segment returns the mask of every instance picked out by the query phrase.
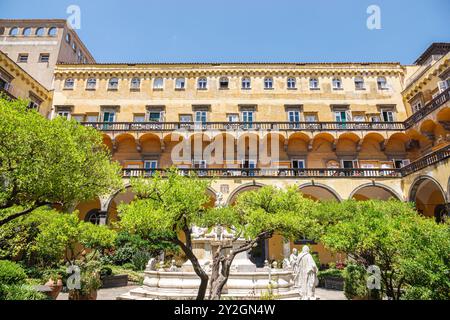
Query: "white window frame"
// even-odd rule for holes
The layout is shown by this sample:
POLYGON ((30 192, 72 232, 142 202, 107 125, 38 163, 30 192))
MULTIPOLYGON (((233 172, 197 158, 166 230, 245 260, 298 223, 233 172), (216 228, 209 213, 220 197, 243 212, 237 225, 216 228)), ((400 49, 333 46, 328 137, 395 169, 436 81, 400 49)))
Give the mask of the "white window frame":
POLYGON ((296 86, 296 78, 292 77, 289 77, 287 80, 287 88, 290 89, 294 89, 298 88, 296 86))
POLYGON ((309 86, 310 90, 316 90, 320 88, 320 86, 319 79, 317 78, 310 78, 309 81, 309 86))
POLYGON ((387 90, 388 88, 387 80, 386 77, 378 77, 377 80, 377 86, 378 90, 387 90), (385 81, 380 81, 383 80, 385 81))
POLYGON ((355 90, 365 90, 365 82, 363 77, 356 77, 354 78, 355 90))
POLYGON ((302 121, 301 120, 301 112, 298 110, 288 110, 287 112, 288 122, 294 123, 302 121), (292 115, 292 118, 297 118, 297 120, 292 121, 291 118, 292 115))
POLYGON ((175 89, 178 90, 185 90, 186 88, 186 79, 184 78, 176 78, 175 81, 175 89))
POLYGON ((224 76, 219 78, 219 89, 224 90, 229 89, 229 81, 230 81, 228 77, 224 76), (226 86, 222 86, 222 84, 223 84, 226 83, 226 86), (224 81, 225 80, 227 81, 224 81))
POLYGON ((231 123, 235 122, 239 122, 240 120, 240 115, 238 113, 234 113, 232 114, 227 114, 227 116, 228 122, 232 122, 231 123))
POLYGON ((250 90, 251 88, 251 78, 247 77, 243 77, 241 80, 241 88, 244 90, 250 90))
POLYGON ((148 120, 148 122, 162 122, 163 116, 163 112, 161 111, 148 111, 146 116, 148 120), (154 114, 158 114, 159 116, 158 121, 155 121, 151 120, 151 115, 154 114))
POLYGON ((393 110, 389 109, 382 109, 381 112, 381 117, 383 122, 395 122, 395 114, 393 110), (392 120, 386 120, 384 116, 385 114, 385 112, 388 116, 389 119, 389 113, 392 120))
POLYGON ((189 123, 193 122, 193 116, 190 114, 181 114, 179 117, 180 122, 183 123, 189 123), (189 116, 189 121, 185 121, 184 119, 187 119, 189 116))
POLYGON ((118 90, 119 86, 119 78, 115 77, 108 79, 108 90, 118 90), (116 83, 115 86, 113 83, 116 83), (113 81, 114 79, 114 82, 113 81))
POLYGON ((316 115, 314 114, 306 114, 308 115, 304 115, 305 119, 305 122, 317 122, 318 120, 316 115), (307 118, 309 118, 312 117, 315 119, 311 121, 311 120, 307 118))
POLYGON ((340 78, 336 77, 332 79, 332 84, 333 90, 339 90, 343 89, 342 82, 342 80, 340 78))
POLYGON ((144 169, 149 170, 153 170, 158 168, 158 161, 156 160, 144 160, 144 169), (150 165, 148 168, 147 165, 150 164, 150 165), (152 166, 153 165, 155 166, 152 166))
POLYGON ((138 123, 146 122, 146 115, 144 114, 134 114, 133 117, 133 122, 138 123))
POLYGON ((163 90, 164 88, 164 78, 160 77, 158 77, 153 79, 153 90, 163 90))
POLYGON ((75 88, 75 82, 74 78, 67 78, 66 80, 65 78, 64 85, 64 89, 68 89, 70 90, 75 88), (70 84, 72 85, 69 85, 70 84))
POLYGON ((345 159, 341 159, 340 164, 341 164, 341 168, 344 169, 355 169, 359 168, 359 161, 356 159, 349 160, 345 159), (344 162, 352 162, 352 168, 345 168, 344 166, 344 162))
POLYGON ((255 112, 252 110, 245 110, 241 112, 242 123, 243 122, 253 123, 255 120, 255 112), (251 121, 249 121, 249 118, 251 118, 251 121))
POLYGON ((274 81, 272 77, 268 77, 264 79, 264 89, 268 90, 273 89, 273 87, 274 81))
POLYGON ((64 118, 68 120, 72 119, 71 118, 71 111, 69 110, 58 110, 56 113, 56 115, 64 118))
POLYGON ((95 78, 88 78, 86 81, 86 89, 89 90, 96 90, 97 86, 97 79, 95 78))
POLYGON ((197 89, 200 90, 207 90, 208 88, 208 79, 205 77, 200 77, 197 82, 197 89))
POLYGON ((116 115, 117 115, 116 111, 112 110, 103 110, 101 113, 101 122, 110 123, 114 123, 116 120, 116 115), (108 121, 105 121, 105 114, 109 114, 109 117, 108 121), (111 115, 112 117, 112 122, 111 119, 111 115))
POLYGON ((353 121, 352 120, 351 114, 349 110, 334 110, 335 122, 344 123, 353 121), (345 113, 345 121, 342 121, 342 113, 345 113), (340 120, 337 119, 339 118, 340 120))
POLYGON ((196 111, 195 112, 195 122, 198 123, 203 123, 201 124, 208 122, 208 112, 205 110, 198 110, 196 111))
POLYGON ((141 79, 137 77, 133 77, 130 82, 130 89, 133 90, 139 90, 141 87, 141 79))
POLYGON ((291 168, 296 169, 305 169, 306 168, 306 164, 305 159, 301 159, 293 158, 295 159, 291 159, 291 168), (303 167, 299 168, 297 164, 297 168, 294 167, 294 162, 301 163, 302 163, 302 166, 303 167))

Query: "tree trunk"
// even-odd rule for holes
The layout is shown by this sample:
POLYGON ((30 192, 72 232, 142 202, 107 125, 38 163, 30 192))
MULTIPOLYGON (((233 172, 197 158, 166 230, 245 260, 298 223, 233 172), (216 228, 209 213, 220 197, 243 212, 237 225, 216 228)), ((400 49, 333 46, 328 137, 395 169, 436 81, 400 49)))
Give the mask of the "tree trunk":
POLYGON ((203 269, 200 264, 197 258, 194 254, 191 248, 185 245, 182 241, 177 238, 173 241, 180 246, 183 251, 192 264, 195 272, 200 278, 201 279, 201 283, 198 292, 196 300, 205 300, 205 298, 209 277, 203 269))
POLYGON ((37 203, 37 204, 27 209, 17 213, 11 215, 1 220, 0 221, 0 227, 11 221, 20 217, 26 215, 39 208, 45 205, 49 205, 51 203, 37 203))

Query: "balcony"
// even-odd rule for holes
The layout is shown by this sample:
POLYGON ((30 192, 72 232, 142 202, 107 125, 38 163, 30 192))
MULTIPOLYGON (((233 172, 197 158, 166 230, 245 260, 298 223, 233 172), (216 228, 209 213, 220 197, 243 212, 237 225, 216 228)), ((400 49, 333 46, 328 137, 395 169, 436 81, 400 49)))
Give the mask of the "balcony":
MULTIPOLYGON (((281 169, 261 168, 250 169, 244 168, 237 169, 233 168, 221 168, 179 169, 179 173, 183 175, 188 175, 195 174, 200 177, 213 178, 243 178, 248 177, 252 178, 256 177, 261 178, 272 178, 276 177, 283 178, 374 178, 402 178, 429 166, 436 164, 450 158, 450 145, 425 156, 400 169, 370 169, 356 168, 352 169, 332 168, 317 168, 295 169, 285 168, 281 169)), ((142 177, 147 178, 151 177, 157 172, 164 177, 168 169, 129 169, 125 168, 123 171, 123 178, 142 177)))
POLYGON ((254 131, 262 130, 271 131, 358 131, 364 130, 371 131, 400 131, 405 129, 403 122, 207 122, 203 123, 185 122, 112 122, 108 123, 104 122, 84 122, 81 124, 87 127, 92 127, 100 131, 113 133, 130 132, 159 132, 186 131, 254 131))
POLYGON ((405 129, 409 129, 432 112, 440 107, 450 100, 450 88, 448 88, 428 103, 422 108, 416 112, 411 116, 404 122, 405 129))

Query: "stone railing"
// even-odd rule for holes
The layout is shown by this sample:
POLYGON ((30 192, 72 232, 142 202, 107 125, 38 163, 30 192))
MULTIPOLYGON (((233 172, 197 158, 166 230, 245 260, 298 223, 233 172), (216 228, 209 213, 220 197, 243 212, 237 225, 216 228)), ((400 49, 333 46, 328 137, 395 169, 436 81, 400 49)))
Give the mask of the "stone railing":
POLYGON ((408 129, 416 124, 425 117, 432 112, 437 109, 448 101, 450 100, 450 87, 443 92, 437 96, 423 107, 407 119, 405 120, 404 125, 406 129, 408 129))
MULTIPOLYGON (((213 178, 228 177, 255 177, 268 178, 272 177, 289 178, 289 177, 296 178, 304 177, 311 178, 322 178, 320 177, 334 178, 400 178, 411 174, 431 165, 433 165, 450 158, 450 145, 425 156, 400 169, 374 169, 356 168, 352 169, 334 168, 311 168, 299 169, 285 168, 281 169, 263 168, 247 169, 249 168, 200 168, 178 169, 178 172, 183 175, 189 175, 194 174, 200 177, 209 177, 213 178)), ((157 172, 162 176, 166 175, 167 169, 131 169, 125 168, 123 171, 123 178, 140 177, 151 177, 157 172)))
POLYGON ((102 122, 83 122, 82 125, 95 128, 100 131, 120 133, 121 132, 157 132, 186 131, 256 131, 260 130, 271 131, 354 131, 358 130, 379 131, 397 131, 405 129, 403 122, 207 122, 203 123, 187 122, 114 122, 107 123, 102 122))

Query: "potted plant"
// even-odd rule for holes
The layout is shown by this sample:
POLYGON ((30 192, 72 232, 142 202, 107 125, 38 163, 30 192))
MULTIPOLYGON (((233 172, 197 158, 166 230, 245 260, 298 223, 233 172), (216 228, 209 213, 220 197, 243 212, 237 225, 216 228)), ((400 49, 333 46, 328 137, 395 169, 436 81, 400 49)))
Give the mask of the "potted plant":
POLYGON ((81 289, 73 289, 69 290, 69 300, 97 300, 97 290, 101 287, 102 283, 100 278, 100 274, 95 270, 86 270, 81 272, 81 289))
POLYGON ((56 271, 52 270, 50 273, 46 274, 46 279, 49 279, 48 280, 45 284, 45 286, 49 287, 51 291, 47 294, 48 296, 54 300, 56 300, 63 287, 63 283, 61 275, 56 271))

